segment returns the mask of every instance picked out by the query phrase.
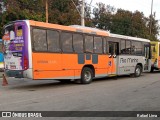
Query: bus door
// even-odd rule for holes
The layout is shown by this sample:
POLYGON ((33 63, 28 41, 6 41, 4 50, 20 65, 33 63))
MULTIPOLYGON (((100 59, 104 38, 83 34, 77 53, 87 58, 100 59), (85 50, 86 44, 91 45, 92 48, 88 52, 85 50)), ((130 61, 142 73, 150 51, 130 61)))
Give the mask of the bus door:
POLYGON ((116 74, 117 59, 118 51, 118 42, 113 42, 109 41, 108 43, 109 47, 109 54, 108 67, 108 74, 116 74))
POLYGON ((147 71, 151 70, 150 69, 150 67, 151 61, 150 63, 151 56, 150 49, 150 45, 149 44, 145 44, 144 46, 144 50, 145 60, 144 70, 147 71))

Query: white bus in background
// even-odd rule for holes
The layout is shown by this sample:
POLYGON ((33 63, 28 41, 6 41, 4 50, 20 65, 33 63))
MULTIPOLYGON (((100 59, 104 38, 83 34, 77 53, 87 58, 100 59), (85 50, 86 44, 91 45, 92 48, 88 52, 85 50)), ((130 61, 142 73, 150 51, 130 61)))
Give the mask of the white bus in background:
POLYGON ((109 44, 109 53, 110 55, 117 64, 117 69, 116 74, 119 75, 131 74, 131 76, 133 72, 134 73, 133 75, 136 76, 140 76, 141 74, 141 72, 149 72, 151 69, 151 53, 150 40, 141 38, 127 36, 115 34, 110 34, 110 37, 108 38, 109 44))

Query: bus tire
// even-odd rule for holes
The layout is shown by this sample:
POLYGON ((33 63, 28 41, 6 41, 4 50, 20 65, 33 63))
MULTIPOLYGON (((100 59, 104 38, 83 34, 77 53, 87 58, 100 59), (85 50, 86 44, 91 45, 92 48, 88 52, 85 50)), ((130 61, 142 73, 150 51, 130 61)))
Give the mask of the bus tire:
POLYGON ((88 67, 84 67, 81 74, 81 83, 84 84, 88 84, 92 82, 93 78, 93 73, 92 69, 88 67))
POLYGON ((153 72, 154 70, 154 68, 152 66, 150 72, 153 72))
POLYGON ((142 67, 139 65, 137 65, 135 69, 134 76, 134 77, 138 77, 141 76, 142 71, 142 67))

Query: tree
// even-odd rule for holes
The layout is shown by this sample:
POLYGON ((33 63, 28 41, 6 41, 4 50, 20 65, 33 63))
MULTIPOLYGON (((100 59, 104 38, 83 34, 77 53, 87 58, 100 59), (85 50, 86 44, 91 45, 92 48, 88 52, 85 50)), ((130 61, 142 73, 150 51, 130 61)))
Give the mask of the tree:
POLYGON ((159 29, 160 27, 158 23, 158 20, 155 20, 155 14, 154 16, 152 15, 151 17, 151 14, 147 20, 147 24, 148 22, 147 26, 150 32, 149 31, 148 37, 149 39, 155 41, 159 39, 157 38, 159 34, 159 29), (152 21, 152 25, 151 23, 152 21), (152 19, 152 20, 151 21, 151 19, 152 19), (151 28, 150 29, 150 27, 151 27, 151 28))
POLYGON ((116 14, 113 15, 112 24, 110 30, 113 34, 114 33, 124 35, 131 35, 132 31, 132 12, 123 10, 122 9, 118 9, 116 13, 116 14))
POLYGON ((139 11, 132 12, 127 10, 119 9, 115 12, 115 8, 108 5, 108 6, 102 3, 97 3, 97 6, 99 7, 94 8, 93 12, 94 14, 93 22, 96 27, 102 29, 108 30, 112 33, 124 35, 144 38, 152 40, 157 40, 157 38, 159 27, 158 22, 153 16, 149 18, 144 16, 143 12, 139 12, 139 11), (152 22, 151 35, 150 32, 150 24, 152 18, 152 22))
MULTIPOLYGON (((1 26, 0 26, 0 30, 2 30, 2 28, 1 27, 5 24, 11 21, 27 19, 35 20, 40 21, 45 21, 45 0, 1 0, 4 4, 4 8, 7 10, 2 13, 2 9, 0 9, 0 14, 2 14, 0 18, 1 26)), ((48 0, 49 8, 49 22, 51 23, 55 23, 63 25, 65 25, 80 24, 80 16, 71 0, 48 0)), ((79 6, 80 4, 79 0, 73 0, 76 6, 79 6)), ((0 8, 2 8, 1 5, 0 8)), ((0 35, 1 37, 1 33, 0 35)))
MULTIPOLYGON (((158 22, 155 18, 154 16, 146 17, 145 17, 143 13, 138 11, 133 12, 125 10, 119 9, 117 10, 113 7, 109 5, 106 5, 102 3, 97 3, 97 7, 93 9, 93 15, 91 15, 91 8, 86 3, 85 12, 85 18, 86 26, 90 26, 95 27, 102 29, 112 31, 110 32, 119 34, 145 38, 153 40, 157 40, 157 38, 159 27, 158 22), (152 24, 151 33, 149 32, 150 30, 150 25, 152 19, 152 24)), ((7 23, 11 21, 26 19, 28 19, 40 21, 45 21, 45 0, 0 0, 0 31, 2 30, 2 26, 7 23)), ((49 8, 49 22, 51 23, 55 23, 63 25, 70 25, 79 24, 79 26, 81 22, 80 17, 81 17, 77 10, 78 9, 80 9, 81 1, 79 0, 48 0, 49 8), (74 1, 75 5, 73 3, 74 1)), ((1 33, 0 32, 0 37, 2 37, 1 33)))
POLYGON ((2 26, 7 23, 11 21, 27 19, 37 20, 38 21, 45 21, 45 13, 44 11, 45 7, 42 0, 2 0, 2 1, 4 4, 4 9, 7 9, 3 12, 1 12, 2 16, 1 14, 1 23, 0 27, 1 26, 0 30, 2 30, 2 26))
POLYGON ((93 9, 93 16, 94 14, 93 22, 96 27, 101 29, 110 30, 111 28, 113 14, 115 10, 115 8, 109 5, 106 6, 105 4, 101 3, 97 3, 97 5, 96 3, 97 7, 93 9))
MULTIPOLYGON (((49 22, 54 23, 60 24, 63 25, 67 25, 80 24, 80 16, 77 10, 71 0, 49 0, 49 22)), ((77 7, 79 4, 79 0, 73 0, 73 1, 77 7)))
POLYGON ((85 26, 92 27, 94 27, 93 21, 91 17, 92 11, 91 12, 91 7, 87 4, 85 4, 85 26))

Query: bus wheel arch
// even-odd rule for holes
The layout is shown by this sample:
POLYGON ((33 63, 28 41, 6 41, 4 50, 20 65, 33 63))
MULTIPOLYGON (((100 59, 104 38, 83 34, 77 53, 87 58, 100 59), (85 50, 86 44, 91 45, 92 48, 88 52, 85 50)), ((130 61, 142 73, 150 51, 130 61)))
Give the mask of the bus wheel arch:
POLYGON ((81 73, 81 80, 80 80, 82 84, 88 84, 92 82, 93 78, 94 76, 95 78, 95 70, 93 65, 86 65, 84 66, 83 67, 81 73))

